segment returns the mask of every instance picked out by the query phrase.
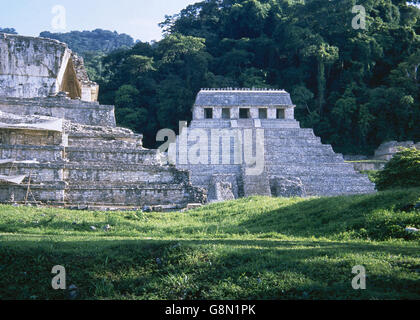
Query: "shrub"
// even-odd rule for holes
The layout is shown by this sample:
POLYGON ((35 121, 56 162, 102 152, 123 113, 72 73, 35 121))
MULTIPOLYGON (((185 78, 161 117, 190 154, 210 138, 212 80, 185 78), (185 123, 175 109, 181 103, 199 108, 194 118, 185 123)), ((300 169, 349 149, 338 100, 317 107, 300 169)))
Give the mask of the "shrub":
POLYGON ((377 174, 376 182, 377 188, 379 191, 396 188, 407 188, 420 186, 420 151, 415 148, 401 148, 401 151, 396 154, 386 165, 384 169, 377 174))
POLYGON ((376 181, 379 171, 375 170, 366 170, 361 172, 362 174, 366 174, 371 182, 376 183, 376 181))

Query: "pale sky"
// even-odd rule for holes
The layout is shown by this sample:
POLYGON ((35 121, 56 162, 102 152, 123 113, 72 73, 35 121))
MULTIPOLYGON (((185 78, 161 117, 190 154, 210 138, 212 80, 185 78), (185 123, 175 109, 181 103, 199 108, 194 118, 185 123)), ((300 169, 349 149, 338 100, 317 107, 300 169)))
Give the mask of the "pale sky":
POLYGON ((171 15, 177 13, 190 4, 193 4, 201 0, 0 0, 0 28, 15 28, 20 35, 38 36, 41 31, 62 32, 92 30, 99 28, 128 34, 136 40, 148 41, 161 39, 161 30, 157 25, 164 20, 165 15, 171 15), (58 30, 53 30, 53 21, 57 13, 53 14, 52 10, 57 5, 65 7, 66 29, 58 30))

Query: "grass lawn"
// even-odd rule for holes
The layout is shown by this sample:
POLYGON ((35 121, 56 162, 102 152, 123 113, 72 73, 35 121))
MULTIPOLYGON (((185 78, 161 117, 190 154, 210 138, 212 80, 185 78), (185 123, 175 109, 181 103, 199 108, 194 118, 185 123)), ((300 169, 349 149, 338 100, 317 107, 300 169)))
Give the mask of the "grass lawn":
POLYGON ((389 162, 386 160, 356 160, 354 161, 346 161, 344 162, 351 163, 381 163, 385 164, 389 162))
POLYGON ((420 299, 420 235, 406 233, 405 227, 420 228, 420 211, 415 211, 410 206, 420 201, 420 189, 408 189, 362 196, 301 199, 280 199, 256 197, 211 205, 196 210, 180 213, 104 212, 70 211, 61 209, 0 206, 0 299, 69 299, 69 291, 56 291, 51 288, 52 266, 64 265, 67 275, 67 286, 77 285, 77 299, 420 299), (351 269, 357 265, 365 266, 367 273, 367 290, 353 290, 351 283, 354 276, 351 269), (107 233, 102 227, 108 224, 112 227, 107 233))

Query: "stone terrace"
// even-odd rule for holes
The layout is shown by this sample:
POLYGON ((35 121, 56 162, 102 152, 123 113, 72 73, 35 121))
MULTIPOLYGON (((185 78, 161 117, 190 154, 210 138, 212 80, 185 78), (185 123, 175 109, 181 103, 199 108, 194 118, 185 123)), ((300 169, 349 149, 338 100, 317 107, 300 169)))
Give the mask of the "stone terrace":
MULTIPOLYGON (((164 205, 180 208, 205 199, 198 189, 191 186, 188 173, 163 164, 161 154, 156 150, 147 150, 142 147, 142 137, 126 129, 110 127, 87 126, 65 121, 61 131, 44 129, 13 127, 4 125, 6 113, 2 113, 0 133, 2 140, 0 147, 0 159, 4 159, 0 166, 0 175, 7 177, 24 175, 25 179, 21 185, 6 183, 0 184, 0 202, 35 202, 59 205, 145 206, 164 205)), ((36 119, 39 126, 40 120, 51 120, 55 118, 44 117, 36 119)), ((22 122, 29 124, 31 116, 22 118, 22 122)))
POLYGON ((31 203, 56 205, 129 207, 162 206, 168 209, 183 208, 192 203, 203 203, 206 199, 205 191, 191 185, 189 173, 168 165, 163 160, 164 156, 157 150, 146 150, 142 144, 142 136, 127 129, 116 127, 114 107, 101 105, 96 102, 99 87, 88 79, 82 60, 71 52, 65 44, 47 39, 0 34, 0 203, 31 203))

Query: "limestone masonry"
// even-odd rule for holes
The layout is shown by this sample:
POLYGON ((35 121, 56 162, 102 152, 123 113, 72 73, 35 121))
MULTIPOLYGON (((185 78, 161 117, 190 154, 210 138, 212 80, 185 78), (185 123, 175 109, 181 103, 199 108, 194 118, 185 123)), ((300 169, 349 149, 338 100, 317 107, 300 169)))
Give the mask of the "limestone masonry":
MULTIPOLYGON (((193 120, 188 129, 184 130, 170 149, 170 153, 178 168, 190 171, 192 184, 209 190, 209 201, 216 201, 251 195, 296 196, 328 196, 367 193, 375 192, 374 184, 370 182, 367 176, 356 172, 352 164, 345 163, 342 155, 335 154, 331 146, 322 144, 320 138, 315 136, 312 129, 301 129, 298 122, 294 119, 294 106, 288 93, 281 90, 247 89, 204 89, 199 92, 193 110, 193 120), (255 175, 246 173, 246 168, 250 167, 245 160, 246 148, 258 159, 262 160, 262 171, 255 175), (195 144, 204 156, 192 162, 188 159, 195 144), (183 144, 189 146, 184 149, 183 144), (246 139, 247 135, 252 138, 246 139), (260 134, 261 140, 257 139, 260 134)), ((258 167, 258 161, 254 167, 258 167)))
POLYGON ((179 170, 164 163, 162 154, 157 150, 148 150, 142 147, 142 136, 116 126, 113 106, 104 106, 97 103, 98 86, 88 79, 82 60, 71 52, 65 44, 53 40, 0 34, 0 203, 37 203, 78 206, 82 205, 119 206, 161 206, 171 208, 184 208, 190 203, 205 203, 206 196, 204 191, 191 185, 188 172, 179 170))
POLYGON ((334 153, 331 146, 322 144, 311 129, 301 129, 294 117, 294 106, 287 92, 275 90, 229 89, 204 89, 200 91, 193 109, 193 120, 170 147, 167 155, 157 150, 147 150, 142 145, 142 136, 127 129, 116 127, 114 107, 97 104, 99 86, 89 80, 81 58, 76 55, 64 44, 55 40, 0 34, 0 203, 37 203, 78 206, 165 206, 169 208, 181 208, 208 200, 217 201, 253 195, 287 196, 337 195, 375 192, 374 186, 366 176, 356 173, 351 164, 346 164, 342 156, 334 153), (173 160, 173 165, 168 165, 167 158, 173 160))
POLYGON ((12 35, 1 33, 0 38, 0 96, 22 98, 46 97, 56 94, 61 91, 68 92, 71 98, 80 98, 85 101, 97 101, 99 86, 95 83, 89 80, 84 67, 83 59, 72 53, 66 44, 50 39, 27 37, 16 35, 12 35))
POLYGON ((400 148, 416 148, 420 150, 420 143, 415 144, 413 141, 398 142, 396 141, 390 141, 382 144, 379 147, 375 152, 375 156, 374 159, 377 160, 387 160, 385 161, 391 160, 396 153, 400 151, 400 148))

